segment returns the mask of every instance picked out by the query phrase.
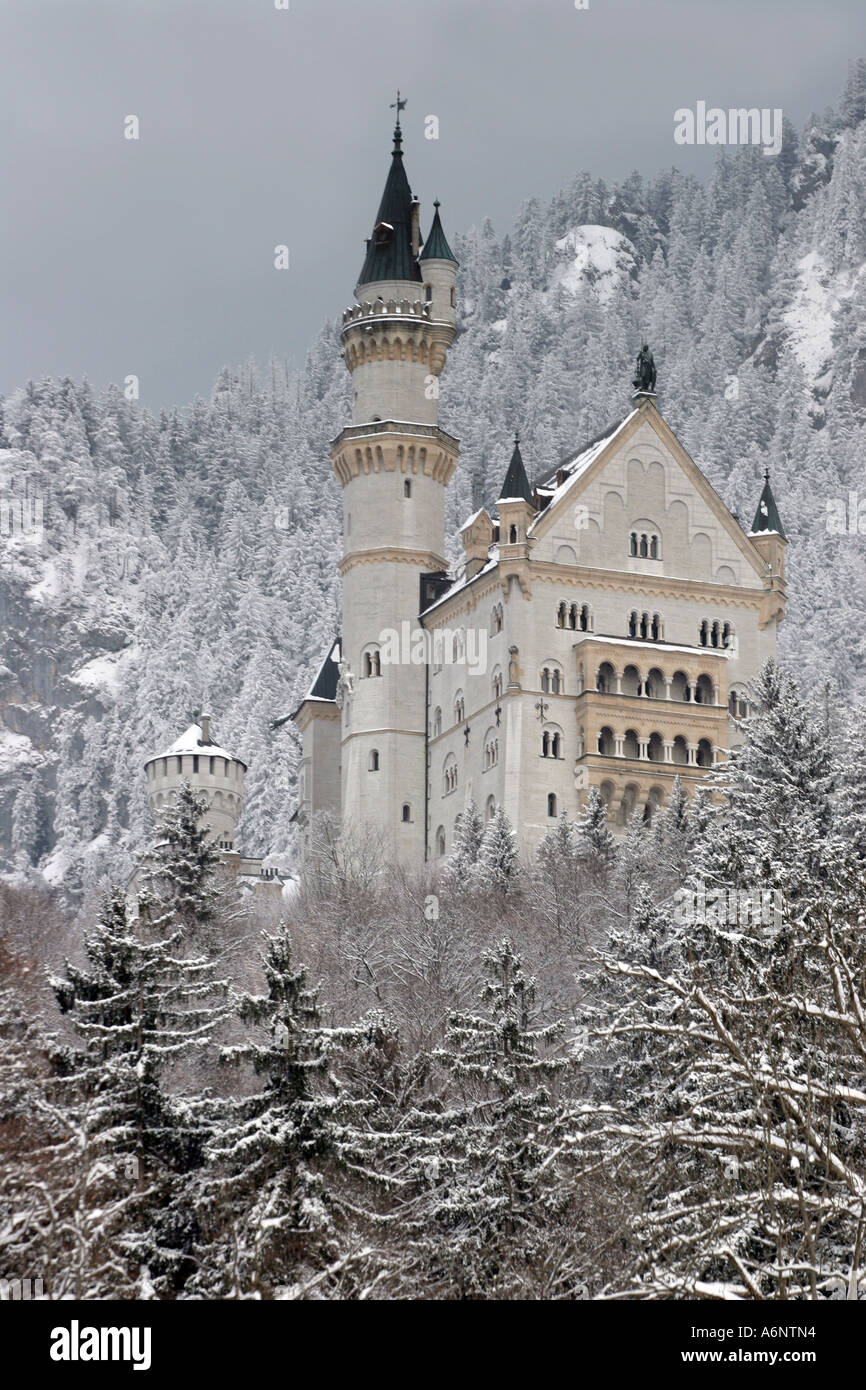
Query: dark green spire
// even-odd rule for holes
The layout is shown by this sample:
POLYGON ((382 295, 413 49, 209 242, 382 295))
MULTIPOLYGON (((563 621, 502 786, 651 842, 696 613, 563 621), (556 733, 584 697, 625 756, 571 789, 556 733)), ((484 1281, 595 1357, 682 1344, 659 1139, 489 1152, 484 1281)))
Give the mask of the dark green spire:
POLYGON ((787 539, 782 524, 777 507, 770 485, 770 478, 769 471, 765 471, 765 483, 757 509, 750 534, 767 533, 776 533, 783 539, 787 539))
POLYGON ((534 507, 535 505, 533 495, 519 448, 519 436, 515 436, 514 449, 500 495, 501 500, 521 498, 534 507))
POLYGON ((402 137, 398 114, 391 165, 377 215, 373 233, 367 244, 367 253, 358 282, 359 286, 378 281, 420 281, 422 277, 412 247, 412 194, 403 164, 402 137))
POLYGON ((439 213, 440 204, 438 198, 434 203, 435 213, 431 229, 420 256, 420 260, 431 259, 443 259, 452 261, 455 265, 459 264, 451 251, 443 230, 439 213))

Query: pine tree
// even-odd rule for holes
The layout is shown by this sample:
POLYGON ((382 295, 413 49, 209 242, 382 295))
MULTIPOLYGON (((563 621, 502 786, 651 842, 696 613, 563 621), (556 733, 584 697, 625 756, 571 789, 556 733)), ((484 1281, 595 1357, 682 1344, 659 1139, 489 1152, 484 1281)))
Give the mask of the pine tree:
POLYGON ((146 1264, 166 1289, 174 1289, 188 1271, 189 1250, 177 1249, 171 1238, 189 1218, 183 1191, 187 1173, 201 1163, 206 1131, 200 1105, 170 1091, 169 1080, 186 1063, 200 1058, 226 1012, 220 1000, 227 990, 209 959, 188 954, 181 925, 139 917, 131 921, 124 893, 113 891, 91 933, 85 936, 83 967, 66 962, 65 973, 51 980, 59 1006, 70 1019, 81 1045, 59 1047, 55 1055, 58 1106, 73 1128, 88 1136, 88 1148, 115 1179, 125 1178, 128 1201, 114 1207, 124 1212, 125 1228, 112 1251, 120 1278, 136 1279, 136 1268, 146 1264))
POLYGON ((450 1015, 443 1046, 432 1055, 448 1086, 440 1103, 414 1112, 414 1145, 409 1144, 408 1169, 415 1168, 414 1191, 406 1199, 405 1226, 408 1261, 419 1297, 510 1298, 536 1290, 544 1296, 566 1296, 573 1274, 568 1240, 547 1269, 543 1253, 556 1245, 568 1204, 555 1154, 563 1132, 564 1104, 557 1093, 571 1066, 563 1047, 565 1023, 539 1024, 534 984, 510 940, 483 954, 487 977, 480 995, 483 1013, 450 1015))
POLYGON ((265 1082, 260 1092, 228 1104, 224 1119, 208 1145, 209 1168, 200 1187, 199 1214, 203 1229, 200 1270, 193 1287, 210 1297, 299 1296, 306 1281, 317 1281, 346 1254, 342 1244, 343 1223, 335 1181, 341 1155, 362 1166, 364 1117, 373 1102, 353 1099, 335 1074, 340 1051, 369 1041, 369 1029, 332 1029, 324 1026, 317 991, 309 986, 306 966, 294 964, 290 935, 283 925, 275 935, 265 934, 262 960, 268 993, 240 997, 237 1014, 245 1024, 259 1031, 252 1039, 222 1051, 226 1065, 249 1065, 265 1082))
POLYGON ((194 791, 185 779, 170 804, 158 815, 154 843, 142 865, 141 910, 154 922, 177 922, 185 933, 205 937, 215 917, 220 895, 215 882, 215 872, 220 863, 219 852, 210 836, 204 819, 208 808, 207 793, 194 791))
POLYGON ((484 831, 473 881, 476 885, 490 892, 505 895, 513 884, 517 870, 517 849, 515 835, 507 816, 500 806, 496 808, 484 831))
POLYGON ((485 828, 481 814, 474 801, 470 800, 457 819, 452 849, 445 867, 444 874, 458 887, 466 887, 470 881, 479 859, 485 828))
POLYGON ((579 856, 602 867, 610 864, 614 857, 615 841, 608 824, 607 807, 597 788, 592 787, 589 792, 586 804, 577 825, 577 852, 579 856))

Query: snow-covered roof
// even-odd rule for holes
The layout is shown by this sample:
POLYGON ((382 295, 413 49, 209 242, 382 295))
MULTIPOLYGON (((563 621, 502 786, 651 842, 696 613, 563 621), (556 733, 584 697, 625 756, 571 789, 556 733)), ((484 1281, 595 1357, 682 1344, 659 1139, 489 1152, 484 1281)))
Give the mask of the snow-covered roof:
MULTIPOLYGON (((536 484, 537 490, 550 492, 552 502, 562 497, 573 487, 575 483, 591 466, 607 446, 631 421, 637 413, 636 408, 619 422, 607 428, 604 433, 592 441, 573 457, 564 461, 553 474, 547 476, 536 484), (568 475, 561 484, 557 484, 557 476, 563 472, 568 475)), ((533 529, 540 517, 536 517, 529 529, 533 529)))
POLYGON ((696 653, 706 656, 715 656, 726 659, 733 654, 728 648, 705 647, 696 645, 675 644, 640 638, 630 638, 613 635, 606 635, 588 632, 575 633, 576 642, 591 641, 606 644, 639 647, 648 651, 678 652, 690 655, 696 653))
POLYGON ((425 616, 434 611, 437 607, 469 585, 475 582, 495 567, 499 559, 499 547, 493 546, 487 562, 471 579, 467 579, 465 573, 456 580, 451 587, 442 594, 423 611, 425 616))
POLYGON ((240 761, 231 753, 214 743, 203 743, 201 725, 197 723, 193 723, 182 733, 172 746, 163 753, 155 756, 160 757, 189 754, 199 754, 203 752, 207 755, 219 757, 233 761, 240 761))

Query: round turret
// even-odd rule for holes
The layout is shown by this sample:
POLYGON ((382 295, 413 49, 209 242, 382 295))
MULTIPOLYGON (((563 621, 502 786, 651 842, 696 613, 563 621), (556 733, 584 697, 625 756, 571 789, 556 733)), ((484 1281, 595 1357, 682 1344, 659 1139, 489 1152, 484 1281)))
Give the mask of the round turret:
POLYGON ((145 767, 149 803, 154 815, 169 805, 183 781, 188 781, 195 790, 208 796, 209 808, 204 821, 211 836, 223 850, 234 851, 234 829, 242 807, 246 765, 211 740, 209 716, 203 715, 200 723, 193 723, 166 752, 147 761, 145 767))

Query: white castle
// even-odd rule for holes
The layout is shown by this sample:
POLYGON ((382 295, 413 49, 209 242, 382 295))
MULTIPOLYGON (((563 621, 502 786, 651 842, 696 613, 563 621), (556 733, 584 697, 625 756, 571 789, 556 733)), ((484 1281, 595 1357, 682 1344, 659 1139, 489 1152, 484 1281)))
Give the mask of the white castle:
POLYGON ((658 413, 652 379, 640 382, 628 413, 548 475, 530 484, 517 440, 493 515, 482 506, 461 528, 465 560, 456 576, 448 575, 445 557, 445 491, 457 465, 458 442, 438 425, 439 379, 456 332, 456 262, 443 232, 438 203, 426 243, 420 237, 420 206, 406 179, 398 118, 391 166, 352 305, 343 315, 342 353, 353 380, 353 415, 330 449, 334 469, 343 489, 343 627, 294 717, 303 737, 298 818, 307 841, 320 813, 330 813, 344 828, 375 832, 388 854, 411 867, 449 854, 457 818, 471 799, 488 815, 502 806, 525 852, 532 852, 562 810, 576 817, 593 786, 606 800, 612 825, 622 827, 636 808, 650 818, 665 803, 678 776, 689 793, 738 738, 734 720, 748 714, 747 686, 774 648, 785 607, 785 536, 767 476, 752 528, 746 533, 658 413))

